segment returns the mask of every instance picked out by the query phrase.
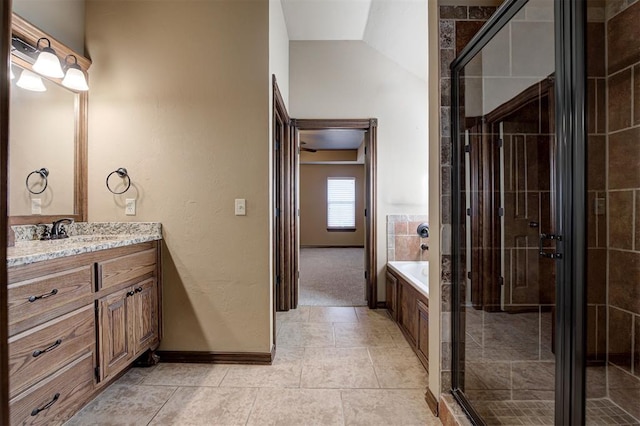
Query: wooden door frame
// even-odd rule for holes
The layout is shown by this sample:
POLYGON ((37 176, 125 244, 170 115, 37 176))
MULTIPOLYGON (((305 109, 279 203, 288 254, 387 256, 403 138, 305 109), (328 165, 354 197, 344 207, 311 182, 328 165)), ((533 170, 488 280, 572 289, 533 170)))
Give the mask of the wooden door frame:
MULTIPOLYGON (((367 301, 369 308, 373 309, 377 308, 377 255, 376 251, 377 237, 376 229, 377 181, 376 173, 377 155, 377 118, 359 119, 299 119, 293 118, 291 122, 291 127, 294 134, 294 143, 298 144, 297 135, 300 130, 323 130, 336 129, 365 130, 365 136, 365 276, 367 301)), ((298 183, 296 179, 295 193, 298 193, 298 183)), ((294 168, 297 172, 299 164, 294 168)))
POLYGON ((0 257, 4 259, 0 266, 0 275, 2 279, 0 286, 0 424, 9 424, 9 405, 8 340, 8 315, 6 254, 8 226, 7 221, 7 185, 9 122, 9 66, 11 26, 11 1, 3 1, 0 7, 0 56, 4 65, 0 69, 0 221, 0 257))
MULTIPOLYGON (((298 161, 295 139, 292 135, 291 121, 277 83, 276 76, 272 75, 272 81, 273 101, 272 130, 273 190, 273 281, 274 319, 276 311, 287 311, 297 307, 297 291, 298 261, 296 248, 298 223, 297 214, 297 191, 296 168, 298 161)), ((275 340, 275 320, 274 322, 274 342, 275 340)))

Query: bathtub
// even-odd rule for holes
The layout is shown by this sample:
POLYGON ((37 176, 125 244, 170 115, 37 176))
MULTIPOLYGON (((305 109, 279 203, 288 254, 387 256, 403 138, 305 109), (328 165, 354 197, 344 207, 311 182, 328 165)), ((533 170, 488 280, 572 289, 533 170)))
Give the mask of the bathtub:
POLYGON ((428 298, 429 296, 428 275, 429 273, 427 261, 392 261, 387 263, 387 267, 389 268, 399 275, 409 283, 421 293, 428 298))

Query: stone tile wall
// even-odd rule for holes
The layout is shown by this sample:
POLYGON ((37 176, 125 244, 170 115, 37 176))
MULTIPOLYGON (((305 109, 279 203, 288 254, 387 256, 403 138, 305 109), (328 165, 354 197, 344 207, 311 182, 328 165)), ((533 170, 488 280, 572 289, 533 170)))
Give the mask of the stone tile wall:
POLYGON ((450 131, 451 105, 450 90, 451 84, 450 64, 482 26, 495 12, 496 7, 470 6, 441 6, 439 10, 440 95, 440 122, 441 190, 440 194, 441 204, 441 242, 442 246, 441 267, 441 334, 442 338, 441 359, 441 391, 446 394, 451 388, 451 300, 451 168, 452 164, 451 153, 451 136, 450 131))
POLYGON ((417 233, 417 227, 422 223, 428 223, 428 219, 426 215, 387 215, 387 261, 428 261, 428 250, 421 250, 422 243, 429 245, 429 238, 421 238, 417 233))
MULTIPOLYGON (((607 117, 605 166, 606 186, 605 196, 608 203, 608 224, 607 241, 597 241, 599 247, 605 245, 608 259, 607 278, 608 294, 608 389, 610 398, 636 418, 640 418, 640 328, 640 24, 640 0, 608 0, 604 34, 606 34, 606 81, 608 94, 606 103, 607 117)), ((603 151, 597 144, 595 150, 603 151)))

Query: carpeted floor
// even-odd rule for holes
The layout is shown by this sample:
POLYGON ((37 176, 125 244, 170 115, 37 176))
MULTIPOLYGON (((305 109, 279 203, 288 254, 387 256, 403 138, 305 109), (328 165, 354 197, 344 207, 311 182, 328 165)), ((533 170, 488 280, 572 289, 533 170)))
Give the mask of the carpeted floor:
POLYGON ((365 293, 364 264, 364 248, 300 248, 300 274, 299 305, 326 306, 366 306, 365 293))

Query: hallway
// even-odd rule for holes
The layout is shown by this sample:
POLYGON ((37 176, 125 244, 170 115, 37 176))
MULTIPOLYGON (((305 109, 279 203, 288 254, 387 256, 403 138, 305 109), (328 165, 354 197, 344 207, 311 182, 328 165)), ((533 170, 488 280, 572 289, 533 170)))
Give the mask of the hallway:
POLYGON ((389 318, 385 310, 370 310, 365 307, 318 307, 302 306, 298 309, 277 314, 277 352, 275 361, 269 366, 242 365, 162 364, 147 369, 133 368, 73 417, 66 425, 108 424, 165 425, 207 425, 222 424, 245 425, 439 425, 440 421, 432 415, 424 400, 428 376, 396 325, 389 318))

